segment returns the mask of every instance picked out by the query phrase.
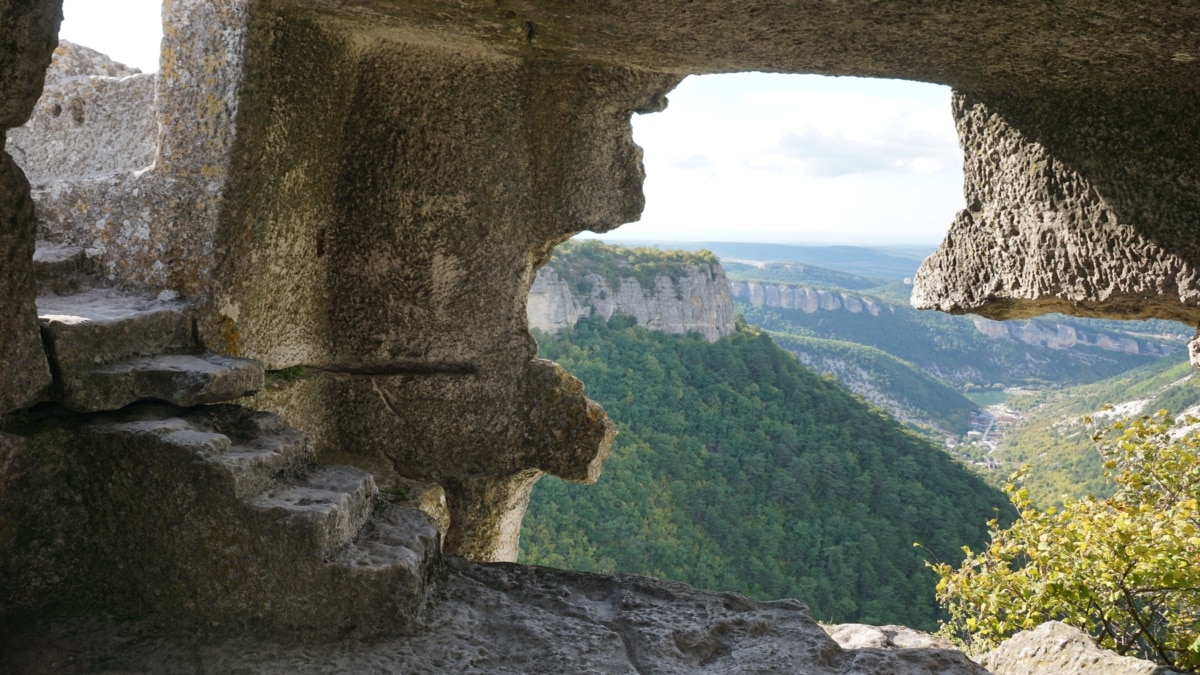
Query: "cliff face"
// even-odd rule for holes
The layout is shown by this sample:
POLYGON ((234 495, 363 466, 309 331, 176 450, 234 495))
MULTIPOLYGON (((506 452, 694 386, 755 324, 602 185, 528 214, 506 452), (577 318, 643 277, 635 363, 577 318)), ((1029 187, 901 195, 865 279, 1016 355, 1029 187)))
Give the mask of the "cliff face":
MULTIPOLYGON (((1165 355, 1160 346, 1152 342, 1141 342, 1129 337, 1086 332, 1069 325, 1037 323, 1028 321, 997 321, 979 317, 974 322, 975 330, 991 339, 1008 339, 1052 349, 1069 349, 1087 347, 1129 354, 1165 355)), ((843 311, 851 313, 867 313, 874 317, 887 312, 896 313, 891 305, 852 293, 790 285, 740 281, 729 282, 732 297, 756 307, 769 307, 797 310, 810 314, 820 311, 843 311)))
POLYGON ((594 272, 583 272, 574 284, 549 265, 538 272, 530 291, 526 308, 530 327, 549 332, 555 332, 574 325, 579 319, 595 314, 608 318, 617 312, 636 318, 638 324, 650 329, 679 334, 698 332, 710 343, 733 333, 735 312, 728 282, 722 269, 718 263, 696 262, 674 275, 661 274, 653 277, 653 285, 647 289, 634 276, 619 276, 614 288, 606 277, 594 272))
POLYGON ((1071 326, 1059 324, 1052 327, 1042 326, 1029 322, 1001 322, 979 317, 974 323, 977 330, 990 338, 1018 340, 1026 344, 1046 346, 1051 349, 1069 349, 1079 346, 1085 346, 1131 354, 1148 353, 1157 353, 1157 347, 1152 344, 1142 345, 1132 338, 1120 336, 1112 336, 1101 333, 1086 333, 1071 326))
POLYGON ((851 313, 866 312, 873 316, 878 316, 883 306, 873 299, 849 293, 789 285, 765 284, 756 282, 734 281, 730 284, 732 297, 746 301, 756 307, 764 306, 800 310, 810 314, 819 310, 830 311, 844 310, 851 313))

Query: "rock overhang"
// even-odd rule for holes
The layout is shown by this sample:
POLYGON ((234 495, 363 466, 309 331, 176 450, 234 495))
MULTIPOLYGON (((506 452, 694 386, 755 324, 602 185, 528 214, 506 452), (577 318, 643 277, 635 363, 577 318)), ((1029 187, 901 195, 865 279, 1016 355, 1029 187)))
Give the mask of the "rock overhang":
POLYGON ((488 3, 437 2, 292 0, 288 6, 351 25, 370 25, 374 33, 423 34, 428 39, 469 43, 511 55, 610 63, 683 75, 751 70, 908 79, 1018 93, 1039 90, 1097 88, 1120 90, 1135 86, 1196 89, 1194 70, 1200 66, 1200 43, 1194 30, 1200 25, 1200 10, 1175 5, 1143 2, 1104 6, 1082 1, 1052 3, 991 1, 966 3, 944 0, 916 4, 862 0, 753 0, 735 4, 680 1, 658 2, 619 0, 605 2, 511 1, 488 3))
MULTIPOLYGON (((280 406, 339 455, 359 453, 362 464, 444 481, 459 524, 449 539, 475 558, 510 557, 529 486, 544 470, 580 480, 592 480, 611 438, 610 424, 567 375, 536 361, 525 325, 525 294, 552 247, 581 229, 603 231, 637 218, 642 208, 640 153, 630 138, 630 114, 661 109, 667 92, 685 75, 753 70, 899 78, 949 84, 960 92, 955 109, 968 166, 967 202, 942 250, 924 266, 917 284, 919 304, 1006 318, 1048 311, 1197 320, 1199 251, 1190 242, 1198 210, 1197 81, 1200 9, 1145 2, 1103 8, 1087 2, 893 2, 792 0, 788 2, 473 2, 176 0, 166 7, 167 40, 158 87, 159 135, 154 169, 102 185, 76 186, 85 198, 116 191, 144 220, 105 231, 100 254, 111 282, 154 289, 171 287, 200 302, 197 333, 212 350, 262 359, 271 369, 313 365, 315 377, 280 406), (355 420, 319 412, 365 406, 376 412, 355 420), (430 366, 461 363, 471 371, 446 376, 430 366), (421 417, 440 409, 462 412, 439 422, 421 417), (322 375, 320 368, 368 375, 349 379, 322 375)), ((28 189, 17 175, 3 182, 19 230, 4 290, 28 316, 33 286, 20 262, 33 254, 28 189)), ((35 323, 0 330, 5 366, 37 385, 35 323)), ((17 59, 0 82, 6 92, 37 90, 47 51, 23 48, 0 55, 17 59)), ((45 1, 12 21, 35 46, 49 39, 57 2, 45 1)), ((13 126, 27 117, 33 99, 14 95, 2 121, 13 126)), ((103 213, 84 210, 93 225, 103 213)))

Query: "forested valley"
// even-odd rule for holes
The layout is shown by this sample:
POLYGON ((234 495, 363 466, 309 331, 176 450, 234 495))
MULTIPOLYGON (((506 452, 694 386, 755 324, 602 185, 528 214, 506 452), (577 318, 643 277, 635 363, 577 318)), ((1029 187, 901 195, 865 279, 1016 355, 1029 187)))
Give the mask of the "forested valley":
POLYGON ((585 382, 588 396, 602 404, 621 430, 598 483, 587 487, 545 477, 535 488, 521 536, 521 562, 584 570, 645 574, 763 598, 794 597, 808 603, 817 619, 834 622, 897 623, 932 630, 938 623, 932 576, 923 563, 931 556, 956 564, 964 545, 978 547, 985 542, 986 522, 999 512, 1004 520, 1013 517, 1005 497, 936 447, 844 389, 836 381, 807 370, 765 334, 744 325, 733 335, 711 344, 697 337, 647 331, 621 315, 587 318, 558 335, 539 334, 540 356, 557 361, 585 382))

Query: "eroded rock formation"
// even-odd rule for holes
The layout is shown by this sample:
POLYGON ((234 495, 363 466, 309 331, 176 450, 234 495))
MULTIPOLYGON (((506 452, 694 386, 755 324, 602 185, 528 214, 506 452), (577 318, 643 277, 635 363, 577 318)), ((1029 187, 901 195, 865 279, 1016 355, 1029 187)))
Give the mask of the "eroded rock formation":
MULTIPOLYGON (((569 374, 536 359, 526 327, 525 297, 552 246, 582 229, 602 231, 637 218, 642 207, 640 153, 631 141, 629 115, 663 108, 667 91, 686 74, 756 70, 906 78, 945 83, 957 89, 954 111, 966 157, 967 203, 942 248, 922 267, 913 290, 916 304, 1001 318, 1057 311, 1101 316, 1200 320, 1200 246, 1192 235, 1200 205, 1200 123, 1196 109, 1200 9, 1173 3, 900 2, 761 0, 739 3, 556 3, 533 0, 493 3, 294 0, 174 0, 164 5, 165 45, 155 91, 153 165, 139 140, 111 162, 91 154, 60 167, 24 144, 25 159, 48 167, 37 187, 42 238, 86 251, 86 264, 112 292, 185 303, 196 320, 189 350, 258 361, 271 370, 305 366, 308 377, 278 383, 252 399, 312 434, 319 460, 343 459, 375 473, 375 481, 428 480, 443 485, 451 514, 447 546, 482 560, 510 557, 528 487, 545 471, 576 480, 593 480, 611 437, 611 425, 569 374)), ((35 207, 25 175, 4 151, 0 161, 0 412, 63 398, 61 381, 53 389, 34 308, 35 207)), ((0 1, 0 131, 22 125, 34 110, 61 13, 55 0, 0 1)), ((32 129, 79 124, 75 147, 84 148, 113 118, 97 98, 119 90, 132 106, 144 105, 149 78, 105 71, 53 88, 32 129)), ((0 440, 1 551, 39 522, 11 500, 36 486, 20 478, 38 470, 35 428, 0 440)), ((819 645, 810 653, 790 652, 778 662, 845 673, 868 668, 819 645)), ((695 617, 701 633, 653 629, 654 644, 703 645, 720 618, 711 600, 695 617)), ((71 583, 85 581, 90 559, 66 549, 60 570, 71 583)), ((102 547, 132 546, 133 539, 97 529, 85 542, 102 547)), ((233 540, 288 535, 285 527, 266 524, 233 540)), ((376 621, 381 632, 404 630, 412 612, 376 621)), ((128 493, 100 494, 94 508, 111 511, 128 493)), ((239 596, 263 611, 254 588, 239 596)), ((497 595, 481 623, 507 603, 497 595)), ((214 541, 186 538, 212 555, 214 541)), ((309 579, 333 573, 313 562, 309 579)), ((135 570, 113 572, 118 589, 135 570)), ((539 608, 558 601, 534 592, 539 608)), ((45 601, 35 586, 29 607, 45 601)))

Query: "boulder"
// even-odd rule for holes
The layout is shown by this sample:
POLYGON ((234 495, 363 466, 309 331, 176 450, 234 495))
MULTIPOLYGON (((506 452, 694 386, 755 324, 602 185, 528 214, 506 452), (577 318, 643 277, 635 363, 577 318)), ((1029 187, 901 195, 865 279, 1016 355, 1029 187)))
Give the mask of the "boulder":
POLYGON ((1049 621, 1032 630, 1019 632, 995 649, 976 658, 979 663, 995 675, 1168 675, 1179 672, 1152 662, 1117 654, 1099 647, 1092 638, 1079 629, 1057 621, 1049 621))

